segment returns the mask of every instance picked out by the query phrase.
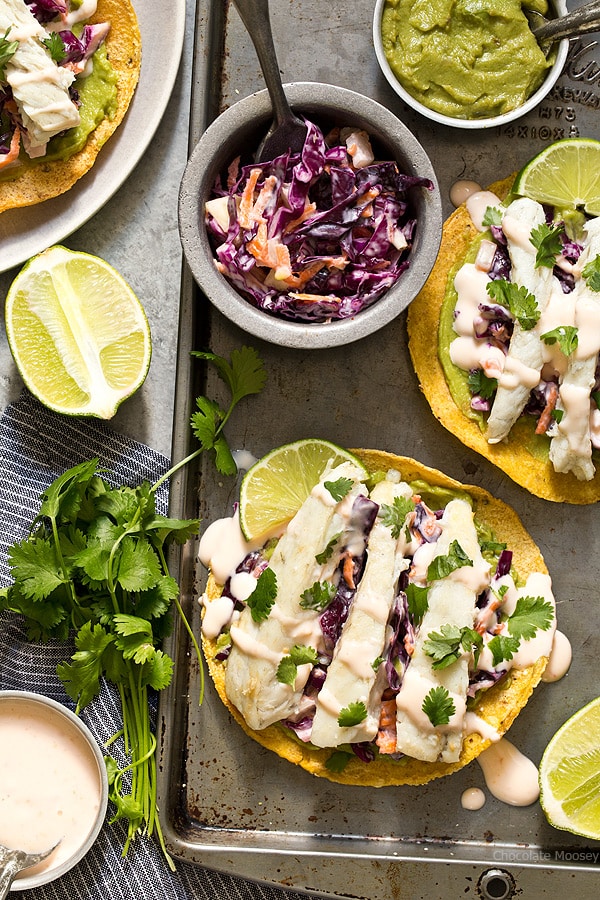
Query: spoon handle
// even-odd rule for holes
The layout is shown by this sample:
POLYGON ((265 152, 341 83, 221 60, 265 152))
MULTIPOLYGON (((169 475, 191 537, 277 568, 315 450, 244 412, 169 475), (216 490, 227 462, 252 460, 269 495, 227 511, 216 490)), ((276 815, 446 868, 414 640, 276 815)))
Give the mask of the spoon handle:
POLYGON ((290 117, 292 114, 286 97, 283 88, 274 45, 270 21, 268 0, 234 0, 235 5, 242 20, 253 42, 262 70, 272 103, 275 119, 278 124, 290 117))
POLYGON ((557 40, 567 37, 571 37, 581 33, 591 32, 600 29, 600 0, 593 1, 572 11, 564 16, 552 20, 532 32, 540 43, 550 40, 557 40))

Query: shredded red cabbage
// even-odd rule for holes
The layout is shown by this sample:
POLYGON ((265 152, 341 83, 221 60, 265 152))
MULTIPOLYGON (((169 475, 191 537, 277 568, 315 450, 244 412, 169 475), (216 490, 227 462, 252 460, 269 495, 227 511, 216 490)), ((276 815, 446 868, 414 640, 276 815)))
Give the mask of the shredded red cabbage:
POLYGON ((327 140, 316 125, 307 121, 307 136, 301 155, 286 154, 266 163, 243 166, 225 188, 220 177, 214 187, 213 198, 228 197, 229 222, 225 231, 208 208, 206 222, 219 269, 249 302, 268 313, 287 319, 317 323, 351 317, 375 302, 397 280, 408 265, 417 222, 409 197, 412 188, 434 189, 431 180, 401 173, 395 162, 376 162, 356 169, 347 148, 339 143, 339 130, 327 140))

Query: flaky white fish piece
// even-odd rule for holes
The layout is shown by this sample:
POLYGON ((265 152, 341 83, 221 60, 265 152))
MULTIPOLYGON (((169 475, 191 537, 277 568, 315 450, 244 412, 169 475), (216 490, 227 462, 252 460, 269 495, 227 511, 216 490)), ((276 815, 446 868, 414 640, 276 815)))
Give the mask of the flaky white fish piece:
MULTIPOLYGON (((384 678, 378 676, 373 664, 383 653, 391 609, 396 595, 399 575, 410 564, 402 552, 398 539, 393 536, 391 526, 385 525, 379 516, 372 529, 368 541, 366 566, 327 672, 326 680, 317 697, 317 704, 311 732, 311 743, 319 747, 334 747, 344 743, 371 741, 376 736, 379 724, 381 696, 385 685, 384 678), (363 702, 367 711, 366 719, 353 726, 340 726, 337 721, 341 710, 355 702, 363 702)), ((392 505, 396 497, 411 498, 413 491, 406 482, 397 482, 387 479, 378 483, 371 492, 371 499, 380 505, 392 505)))
POLYGON ((397 698, 397 740, 396 751, 424 761, 456 762, 459 758, 464 737, 467 692, 469 683, 469 660, 466 654, 444 669, 433 669, 433 659, 425 652, 424 645, 431 632, 439 632, 442 626, 473 627, 477 595, 489 582, 489 566, 482 557, 470 504, 462 499, 454 499, 446 507, 440 523, 444 529, 435 546, 434 557, 446 555, 452 542, 456 540, 473 563, 472 567, 465 566, 430 584, 428 595, 428 608, 423 619, 411 660, 406 669, 397 698), (422 708, 423 702, 431 690, 440 686, 446 689, 456 709, 447 725, 434 726, 422 708))
POLYGON ((48 141, 55 135, 80 124, 80 115, 69 94, 69 88, 75 77, 73 72, 55 63, 42 41, 50 36, 33 15, 24 0, 3 0, 0 4, 0 33, 10 41, 18 41, 18 47, 5 66, 5 79, 10 86, 26 133, 24 138, 29 156, 36 157, 44 155, 48 141))
MULTIPOLYGON (((538 326, 526 331, 516 319, 504 368, 488 420, 486 436, 489 443, 496 443, 507 437, 512 427, 524 409, 531 390, 538 384, 543 363, 543 353, 538 326)), ((540 313, 546 309, 551 292, 553 275, 550 267, 535 267, 536 251, 529 239, 532 230, 546 221, 542 205, 528 198, 518 198, 509 205, 504 215, 502 225, 507 241, 511 264, 511 281, 535 296, 540 313)))
MULTIPOLYGON (((575 288, 575 325, 578 330, 578 346, 569 358, 567 369, 559 387, 559 408, 564 412, 550 443, 549 456, 556 472, 564 473, 572 472, 579 480, 586 481, 594 478, 595 468, 592 459, 592 447, 590 427, 590 396, 596 380, 596 368, 600 342, 600 293, 591 290, 584 279, 579 279, 575 288)), ((580 269, 600 254, 600 218, 594 218, 586 224, 586 245, 577 264, 580 269)))
POLYGON ((332 536, 344 530, 349 521, 354 499, 360 494, 367 495, 367 489, 362 480, 365 471, 351 462, 346 462, 324 475, 290 523, 277 544, 269 563, 276 577, 277 591, 275 602, 267 618, 259 622, 253 621, 251 608, 246 607, 230 630, 232 646, 226 670, 225 688, 228 699, 235 705, 251 728, 259 730, 294 714, 298 707, 311 666, 302 666, 294 686, 279 682, 276 677, 278 665, 295 644, 315 647, 318 639, 318 612, 301 608, 299 604, 302 593, 320 579, 324 566, 316 561, 316 556, 323 552, 332 536), (324 481, 334 481, 344 476, 353 480, 353 487, 339 503, 324 486, 324 481))

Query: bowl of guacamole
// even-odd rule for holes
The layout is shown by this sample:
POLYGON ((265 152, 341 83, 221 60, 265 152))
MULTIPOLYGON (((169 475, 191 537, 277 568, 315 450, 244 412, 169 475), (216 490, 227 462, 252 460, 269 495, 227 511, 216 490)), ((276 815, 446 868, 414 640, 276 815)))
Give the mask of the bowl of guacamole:
POLYGON ((531 10, 549 17, 566 14, 566 0, 554 0, 552 7, 546 0, 377 0, 374 14, 373 36, 376 55, 384 76, 395 91, 409 106, 436 122, 454 127, 477 129, 501 125, 525 115, 546 96, 562 72, 568 51, 568 41, 564 40, 553 46, 547 56, 534 37, 526 13, 531 10))

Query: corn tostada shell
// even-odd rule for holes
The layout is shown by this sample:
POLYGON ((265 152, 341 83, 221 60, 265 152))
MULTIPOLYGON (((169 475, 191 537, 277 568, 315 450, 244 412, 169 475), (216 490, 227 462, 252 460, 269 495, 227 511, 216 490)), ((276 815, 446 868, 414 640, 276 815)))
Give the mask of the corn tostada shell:
MULTIPOLYGON (((422 390, 434 414, 441 424, 465 445, 483 456, 507 474, 511 479, 534 495, 547 500, 577 504, 588 504, 600 500, 600 472, 589 482, 578 481, 574 475, 556 473, 545 452, 532 453, 526 446, 527 436, 522 422, 516 424, 505 442, 490 445, 478 423, 464 415, 452 396, 438 354, 438 341, 441 309, 449 279, 454 277, 477 233, 464 204, 453 212, 444 224, 440 251, 434 267, 422 290, 409 307, 407 323, 411 358, 422 390)), ((514 173, 507 178, 491 185, 489 189, 502 199, 509 193, 515 178, 514 173)))
POLYGON ((111 117, 106 116, 90 134, 83 148, 67 159, 40 161, 35 165, 29 166, 17 177, 0 182, 0 212, 15 208, 33 205, 60 195, 68 190, 91 169, 101 149, 123 120, 129 106, 138 82, 141 65, 141 37, 136 14, 130 0, 98 0, 97 11, 88 22, 110 22, 111 27, 105 41, 107 56, 117 77, 117 91, 116 110, 111 117))
MULTIPOLYGON (((264 747, 313 774, 343 784, 382 787, 394 785, 420 785, 455 772, 469 763, 490 745, 490 740, 476 733, 469 734, 465 737, 460 758, 456 763, 430 763, 407 757, 397 761, 381 755, 368 765, 352 757, 341 773, 328 770, 326 763, 332 753, 332 749, 319 749, 296 740, 284 726, 272 725, 260 731, 250 729, 240 713, 230 702, 225 691, 225 664, 215 658, 217 642, 203 637, 202 642, 208 669, 220 698, 240 727, 253 739, 264 747)), ((490 527, 499 541, 505 541, 513 553, 513 563, 523 580, 533 571, 546 573, 547 569, 539 549, 512 508, 477 486, 464 485, 440 472, 412 459, 377 450, 353 450, 370 472, 386 471, 392 468, 399 470, 405 481, 425 480, 429 485, 467 492, 472 497, 476 518, 490 527)), ((501 735, 505 733, 526 703, 540 680, 547 663, 547 657, 542 657, 533 665, 520 670, 512 669, 504 680, 479 695, 472 710, 501 735)), ((206 590, 210 599, 218 598, 222 589, 210 573, 206 590)), ((231 740, 237 739, 232 731, 231 740)))

